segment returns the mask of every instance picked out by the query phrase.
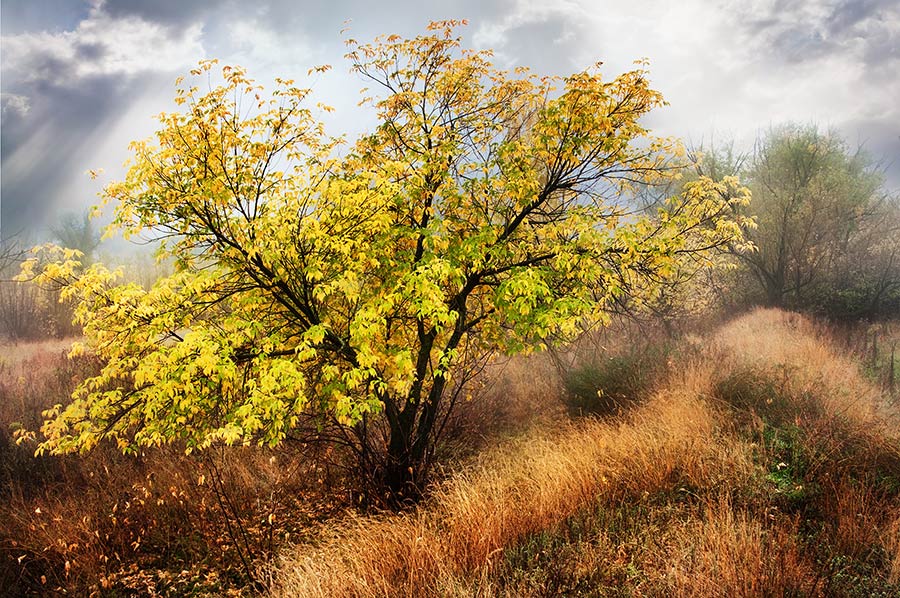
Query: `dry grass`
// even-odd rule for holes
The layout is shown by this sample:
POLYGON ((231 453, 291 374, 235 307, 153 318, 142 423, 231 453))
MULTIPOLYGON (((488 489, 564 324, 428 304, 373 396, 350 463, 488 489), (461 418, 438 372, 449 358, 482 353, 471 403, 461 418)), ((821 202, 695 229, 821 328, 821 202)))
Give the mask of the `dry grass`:
POLYGON ((721 355, 717 385, 741 373, 754 372, 756 388, 764 391, 740 405, 739 417, 749 414, 761 431, 787 432, 802 441, 797 446, 807 478, 822 480, 833 486, 835 481, 849 476, 867 483, 900 484, 900 413, 883 392, 863 375, 858 363, 836 352, 827 335, 810 321, 797 315, 766 309, 737 320, 722 330, 716 338, 721 355))
POLYGON ((237 447, 201 456, 187 456, 176 447, 148 451, 136 457, 126 457, 107 445, 86 456, 34 458, 34 445, 16 446, 9 428, 23 425, 33 430, 41 423, 41 411, 54 403, 65 401, 79 380, 94 373, 99 365, 89 358, 68 361, 65 341, 4 345, 0 354, 0 589, 14 595, 46 595, 54 592, 80 596, 104 589, 110 595, 146 596, 171 595, 250 594, 241 555, 255 567, 289 537, 310 532, 311 527, 341 512, 345 505, 333 472, 326 469, 323 455, 289 446, 276 450, 237 447), (226 499, 224 510, 218 498, 226 499))
POLYGON ((675 557, 660 566, 670 566, 661 570, 670 596, 706 598, 751 598, 763 596, 821 596, 821 585, 816 573, 814 564, 798 541, 797 521, 773 521, 757 517, 755 513, 740 509, 725 497, 707 510, 701 518, 678 532, 675 557))
POLYGON ((880 544, 884 546, 890 561, 889 575, 888 577, 889 581, 895 584, 900 584, 900 510, 895 510, 893 516, 893 520, 890 524, 883 532, 880 544))
MULTIPOLYGON (((39 428, 43 409, 67 399, 78 381, 94 373, 99 365, 92 358, 66 359, 70 340, 49 340, 0 346, 0 588, 15 595, 43 595, 51 591, 83 596, 95 591, 132 596, 252 594, 242 557, 252 569, 260 568, 284 542, 319 535, 321 526, 351 509, 353 481, 347 479, 340 452, 324 445, 292 442, 274 450, 242 446, 188 457, 177 447, 147 450, 137 457, 127 457, 105 444, 85 456, 34 458, 34 445, 16 446, 11 427, 39 428), (222 480, 217 490, 214 465, 222 480)), ((463 403, 448 435, 454 441, 441 450, 453 458, 469 455, 498 435, 512 435, 536 424, 558 418, 562 410, 551 365, 545 361, 516 359, 494 365, 473 391, 481 395, 463 403)))
POLYGON ((899 454, 895 414, 880 391, 865 380, 856 363, 835 353, 813 324, 799 316, 768 310, 742 317, 683 352, 682 361, 652 397, 626 417, 611 421, 585 420, 552 432, 535 432, 483 455, 477 464, 447 481, 423 507, 405 515, 355 519, 316 542, 287 552, 274 576, 272 596, 595 596, 628 594, 639 596, 771 596, 894 595, 898 566, 899 454))
POLYGON ((529 437, 510 444, 483 458, 481 465, 455 477, 441 489, 427 507, 402 517, 358 520, 321 546, 289 558, 283 563, 275 594, 286 596, 410 596, 443 595, 451 587, 489 576, 507 548, 535 533, 555 528, 583 509, 602 503, 612 504, 673 488, 714 488, 725 480, 739 480, 754 473, 748 453, 723 440, 718 432, 717 416, 697 395, 704 376, 696 369, 675 388, 659 394, 624 421, 612 423, 589 420, 555 433, 529 437))
POLYGON ((447 454, 469 455, 419 508, 402 514, 344 515, 339 474, 321 468, 326 461, 293 450, 232 449, 215 454, 213 463, 186 457, 174 447, 128 459, 107 448, 86 457, 36 459, 10 444, 6 428, 14 420, 33 426, 41 408, 63 399, 77 379, 96 367, 89 362, 67 362, 57 345, 5 347, 0 368, 0 437, 4 460, 0 507, 0 586, 39 596, 57 587, 76 595, 103 590, 110 596, 250 594, 238 554, 252 551, 275 596, 478 596, 482 597, 559 596, 898 596, 900 560, 900 434, 895 405, 827 338, 827 332, 803 317, 765 309, 737 319, 714 332, 688 338, 674 352, 645 397, 631 411, 612 419, 566 420, 561 386, 552 364, 543 357, 515 360, 489 371, 453 421, 447 454), (244 530, 229 529, 210 484, 214 462, 244 530), (275 568, 263 556, 281 551, 275 568))

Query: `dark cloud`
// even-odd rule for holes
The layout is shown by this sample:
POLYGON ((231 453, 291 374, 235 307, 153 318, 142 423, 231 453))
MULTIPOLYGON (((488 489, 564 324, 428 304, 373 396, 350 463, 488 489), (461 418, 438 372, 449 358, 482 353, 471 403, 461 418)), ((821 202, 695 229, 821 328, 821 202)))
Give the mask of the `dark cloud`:
POLYGON ((76 60, 94 62, 98 61, 104 57, 109 49, 98 43, 78 43, 75 47, 75 52, 76 60))
POLYGON ((881 19, 885 10, 896 9, 896 0, 844 0, 835 6, 826 20, 827 30, 833 35, 841 35, 848 31, 852 32, 856 26, 865 20, 871 18, 881 19))
POLYGON ((0 144, 0 159, 4 160, 13 153, 14 149, 20 146, 23 141, 27 139, 29 131, 34 124, 28 114, 32 109, 32 102, 27 96, 8 93, 3 93, 0 97, 0 110, 2 110, 2 127, 0 127, 0 136, 3 140, 0 144))
POLYGON ((900 4, 895 0, 844 0, 837 2, 822 0, 817 2, 780 0, 766 7, 753 3, 747 4, 736 10, 733 22, 737 29, 744 32, 744 43, 761 48, 765 55, 776 62, 784 61, 791 63, 814 61, 834 54, 857 53, 868 67, 876 67, 900 59, 900 34, 893 19, 900 18, 900 4))
MULTIPOLYGON (((151 0, 106 0, 103 4, 103 11, 114 18, 137 17, 148 22, 153 22, 176 27, 185 27, 200 21, 208 19, 218 13, 229 11, 236 4, 231 0, 151 0)), ((249 7, 242 3, 238 3, 245 12, 249 7)))
POLYGON ((59 205, 89 205, 95 198, 66 196, 65 183, 82 174, 79 170, 84 158, 84 152, 102 135, 105 126, 119 118, 128 105, 143 93, 144 83, 123 84, 120 79, 112 77, 92 77, 76 88, 55 86, 42 82, 28 90, 31 103, 26 113, 13 112, 8 116, 5 111, 0 137, 3 176, 0 185, 0 212, 0 237, 7 238, 23 230, 33 232, 54 220, 53 207, 59 205))
POLYGON ((4 36, 30 31, 51 31, 70 30, 82 19, 87 16, 91 8, 90 3, 85 0, 4 0, 0 5, 0 30, 4 36))

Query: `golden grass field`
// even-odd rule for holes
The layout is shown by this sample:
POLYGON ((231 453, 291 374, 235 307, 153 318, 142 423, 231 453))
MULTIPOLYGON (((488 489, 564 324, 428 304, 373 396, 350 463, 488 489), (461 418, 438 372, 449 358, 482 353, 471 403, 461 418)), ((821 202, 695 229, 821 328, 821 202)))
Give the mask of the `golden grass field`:
POLYGON ((770 309, 739 318, 707 338, 698 338, 644 403, 617 421, 585 420, 507 442, 445 483, 421 509, 404 516, 347 520, 322 545, 286 550, 275 571, 274 596, 716 596, 839 596, 857 589, 867 595, 898 595, 900 578, 899 430, 895 410, 860 373, 856 363, 835 353, 807 319, 770 309), (779 435, 797 442, 787 448, 779 435))
MULTIPOLYGON (((20 447, 4 446, 4 499, 0 504, 1 582, 28 596, 50 594, 113 596, 203 596, 236 595, 368 597, 658 596, 727 597, 784 596, 900 596, 900 422, 891 395, 865 374, 862 360, 839 349, 831 333, 805 317, 775 310, 757 310, 710 332, 681 338, 629 409, 611 416, 571 418, 565 414, 563 386, 541 355, 513 361, 497 373, 481 406, 474 400, 462 429, 476 450, 447 465, 449 473, 417 508, 400 514, 356 512, 350 482, 332 458, 289 445, 276 451, 235 447, 205 458, 186 457, 173 447, 128 459, 106 448, 86 457, 33 459, 20 447), (261 585, 249 587, 240 558, 247 559, 261 585), (223 494, 234 504, 224 511, 216 501, 223 494), (209 480, 217 471, 222 493, 209 480)), ((48 397, 60 397, 91 364, 66 362, 58 346, 11 351, 4 346, 0 378, 3 428, 16 420, 33 426, 48 397)))

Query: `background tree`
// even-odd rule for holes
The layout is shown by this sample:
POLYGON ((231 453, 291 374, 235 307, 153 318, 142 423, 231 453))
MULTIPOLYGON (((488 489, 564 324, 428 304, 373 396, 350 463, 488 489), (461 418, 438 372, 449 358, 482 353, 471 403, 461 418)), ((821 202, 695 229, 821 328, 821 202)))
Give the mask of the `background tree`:
POLYGON ((23 238, 5 238, 0 245, 0 337, 16 342, 22 340, 34 340, 52 337, 62 338, 74 336, 80 332, 77 326, 73 326, 71 306, 59 303, 59 289, 34 283, 33 281, 16 280, 24 261, 34 256, 30 249, 33 245, 23 238))
POLYGON ((61 215, 56 224, 50 227, 52 238, 63 247, 77 250, 81 252, 81 261, 83 265, 88 265, 94 262, 94 253, 101 243, 101 236, 94 226, 89 212, 79 213, 69 212, 61 215))
MULTIPOLYGON (((97 264, 77 276, 78 260, 72 254, 43 270, 42 279, 64 283, 92 348, 107 360, 102 373, 80 386, 71 405, 51 411, 42 451, 84 451, 107 437, 126 449, 179 440, 191 451, 218 442, 275 444, 290 434, 306 412, 337 420, 364 473, 381 482, 395 498, 416 494, 426 479, 444 419, 473 358, 532 350, 549 334, 571 331, 585 319, 600 321, 617 298, 649 299, 685 268, 695 267, 712 247, 741 243, 743 221, 733 210, 749 198, 733 179, 695 181, 652 214, 638 213, 627 202, 635 185, 667 176, 676 144, 651 137, 638 120, 663 101, 641 67, 606 83, 594 69, 561 79, 495 70, 488 52, 461 50, 451 22, 433 24, 428 34, 408 40, 393 35, 366 46, 349 41, 352 67, 373 85, 370 100, 381 123, 342 157, 304 103, 309 92, 283 80, 268 100, 240 69, 223 67, 224 84, 201 95, 195 86, 177 91, 185 112, 163 115, 155 141, 134 144, 135 160, 125 180, 106 189, 125 235, 155 233, 178 268, 149 290, 117 282, 118 275, 97 264)), ((213 63, 205 63, 192 74, 210 76, 213 63)))
POLYGON ((759 142, 744 171, 744 178, 752 191, 753 201, 746 214, 754 216, 758 225, 748 236, 758 250, 737 253, 764 292, 764 301, 771 305, 810 308, 822 307, 852 280, 851 287, 868 298, 859 297, 854 311, 878 310, 897 282, 896 243, 891 243, 897 232, 897 202, 883 190, 883 178, 871 158, 859 149, 853 151, 835 132, 820 132, 817 127, 792 124, 773 129, 759 142))
MULTIPOLYGON (((629 320, 655 325, 660 324, 669 336, 677 336, 680 329, 699 318, 708 318, 711 313, 739 305, 744 294, 736 281, 744 275, 734 258, 734 250, 751 251, 753 246, 743 243, 734 248, 727 245, 712 248, 702 256, 702 263, 690 268, 680 268, 650 300, 642 299, 636 302, 628 294, 618 298, 614 310, 629 320)), ((638 186, 634 197, 643 213, 653 216, 671 197, 681 195, 692 186, 705 179, 721 182, 741 178, 746 155, 736 150, 732 142, 711 146, 708 150, 702 146, 688 150, 688 159, 677 175, 657 183, 638 186)))
POLYGON ((43 330, 39 316, 37 297, 35 292, 14 280, 27 254, 24 244, 20 239, 13 237, 0 240, 0 333, 6 338, 14 340, 40 336, 43 330))

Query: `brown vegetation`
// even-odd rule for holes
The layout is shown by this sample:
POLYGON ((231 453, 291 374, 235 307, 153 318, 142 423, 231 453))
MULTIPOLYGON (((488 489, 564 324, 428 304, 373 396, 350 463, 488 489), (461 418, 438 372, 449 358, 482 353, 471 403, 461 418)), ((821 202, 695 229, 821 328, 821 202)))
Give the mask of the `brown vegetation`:
POLYGON ((292 534, 307 533, 320 521, 333 517, 345 504, 326 456, 304 447, 287 446, 276 451, 242 447, 189 456, 177 447, 151 450, 128 457, 106 444, 85 456, 33 457, 34 444, 15 445, 11 430, 23 426, 33 430, 39 425, 41 410, 66 399, 77 382, 97 369, 92 358, 66 359, 66 341, 1 346, 0 358, 0 587, 11 596, 48 594, 130 596, 249 594, 248 567, 254 567, 292 534))
POLYGON ((36 426, 41 409, 63 399, 77 381, 97 367, 89 358, 67 361, 63 342, 2 347, 0 371, 0 449, 3 453, 0 511, 0 585, 15 595, 67 594, 118 596, 245 595, 254 593, 249 577, 268 584, 273 596, 640 596, 891 596, 900 590, 900 436, 895 408, 868 364, 870 334, 827 330, 800 316, 767 309, 739 318, 717 330, 655 350, 646 330, 633 331, 628 343, 608 335, 583 341, 570 359, 540 355, 492 365, 459 410, 442 457, 452 472, 418 509, 399 514, 353 514, 354 488, 337 454, 289 443, 277 451, 245 447, 186 457, 176 446, 126 457, 108 445, 87 456, 33 458, 33 446, 15 446, 9 424, 36 426), (594 380, 602 396, 634 394, 612 417, 567 419, 553 363, 578 374, 585 388, 594 380), (853 338, 861 359, 841 355, 853 338))
MULTIPOLYGON (((234 447, 187 456, 178 446, 148 450, 127 457, 107 443, 89 454, 64 457, 34 457, 34 443, 15 444, 14 429, 38 429, 43 409, 67 400, 78 381, 94 373, 99 365, 92 357, 66 358, 71 339, 0 345, 0 588, 14 596, 51 594, 124 596, 243 595, 254 593, 250 578, 285 542, 320 536, 322 526, 356 506, 360 489, 339 447, 315 441, 316 428, 297 432, 298 439, 273 449, 234 447)), ((454 441, 440 448, 445 465, 465 457, 499 436, 521 433, 524 428, 561 417, 558 386, 549 361, 539 357, 496 362, 470 390, 476 397, 464 400, 448 424, 448 437, 454 441)))
POLYGON ((895 413, 879 391, 863 378, 856 363, 836 354, 812 324, 802 317, 770 310, 739 318, 714 335, 682 350, 680 367, 673 368, 665 384, 643 405, 617 421, 584 420, 557 432, 527 437, 500 448, 444 485, 427 504, 415 512, 397 517, 356 519, 318 545, 298 549, 285 556, 275 580, 276 596, 599 596, 629 591, 635 595, 674 596, 770 596, 895 595, 897 585, 900 455, 895 413))

